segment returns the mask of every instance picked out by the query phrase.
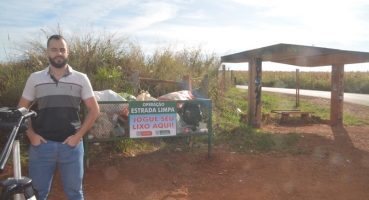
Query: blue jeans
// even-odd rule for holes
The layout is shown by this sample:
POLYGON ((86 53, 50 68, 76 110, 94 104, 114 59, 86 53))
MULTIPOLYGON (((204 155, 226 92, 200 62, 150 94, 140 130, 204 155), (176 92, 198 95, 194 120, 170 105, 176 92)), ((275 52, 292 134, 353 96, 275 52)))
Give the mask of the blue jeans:
POLYGON ((38 193, 38 200, 45 200, 49 193, 54 173, 57 167, 59 168, 65 193, 69 200, 84 200, 82 189, 83 170, 83 160, 84 150, 82 140, 76 147, 72 147, 67 144, 63 144, 60 142, 54 142, 48 140, 46 144, 41 142, 39 146, 30 145, 29 168, 29 175, 32 180, 33 185, 38 193))

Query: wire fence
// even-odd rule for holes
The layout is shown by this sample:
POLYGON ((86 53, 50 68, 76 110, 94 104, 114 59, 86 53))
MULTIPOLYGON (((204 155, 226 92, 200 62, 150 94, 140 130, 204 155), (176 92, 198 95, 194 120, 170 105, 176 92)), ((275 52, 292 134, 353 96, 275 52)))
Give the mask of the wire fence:
POLYGON ((198 78, 193 78, 189 75, 183 75, 182 81, 153 79, 139 76, 139 72, 136 70, 132 78, 133 85, 134 91, 134 97, 141 93, 145 92, 149 93, 152 97, 157 98, 161 96, 172 92, 184 90, 188 90, 193 94, 195 98, 208 98, 209 79, 208 75, 198 78))

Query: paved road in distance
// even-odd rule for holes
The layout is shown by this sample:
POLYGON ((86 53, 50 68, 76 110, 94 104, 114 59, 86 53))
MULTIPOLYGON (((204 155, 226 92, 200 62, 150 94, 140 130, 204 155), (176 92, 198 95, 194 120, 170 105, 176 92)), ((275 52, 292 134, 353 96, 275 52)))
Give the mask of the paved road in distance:
MULTIPOLYGON (((346 102, 367 106, 369 106, 369 95, 367 94, 366 94, 345 93, 344 94, 344 102, 346 102)), ((323 98, 330 99, 331 97, 331 92, 324 91, 308 90, 304 90, 300 89, 300 96, 310 96, 323 98)), ((262 87, 262 91, 265 91, 277 93, 296 94, 296 89, 276 88, 266 87, 262 87)), ((248 89, 248 86, 238 85, 235 87, 242 89, 248 89)))

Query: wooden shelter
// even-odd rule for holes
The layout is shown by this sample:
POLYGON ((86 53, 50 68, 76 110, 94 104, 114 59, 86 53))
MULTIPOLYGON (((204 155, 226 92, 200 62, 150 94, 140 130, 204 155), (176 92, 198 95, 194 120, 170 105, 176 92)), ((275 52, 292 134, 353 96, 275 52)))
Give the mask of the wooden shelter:
POLYGON ((298 66, 301 67, 309 67, 332 66, 331 77, 331 102, 330 121, 331 125, 342 124, 343 120, 344 80, 344 64, 353 64, 369 62, 369 53, 367 52, 348 51, 310 46, 306 46, 289 44, 277 44, 275 45, 269 46, 247 51, 237 53, 223 56, 221 58, 221 62, 226 63, 235 63, 248 62, 249 66, 248 89, 249 90, 248 95, 249 102, 248 107, 248 120, 249 124, 256 128, 261 127, 261 112, 262 70, 262 62, 266 61, 298 66))

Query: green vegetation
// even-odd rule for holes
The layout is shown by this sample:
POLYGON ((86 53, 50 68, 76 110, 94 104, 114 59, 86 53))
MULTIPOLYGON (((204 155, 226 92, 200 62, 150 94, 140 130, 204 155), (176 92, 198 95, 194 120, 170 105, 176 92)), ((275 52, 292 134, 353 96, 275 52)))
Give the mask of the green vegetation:
MULTIPOLYGON (((225 98, 218 104, 215 112, 217 112, 216 116, 220 118, 216 120, 217 124, 214 139, 214 144, 220 144, 225 142, 231 145, 232 149, 238 152, 253 153, 274 151, 277 152, 281 152, 286 150, 293 144, 301 138, 297 133, 291 133, 283 135, 275 134, 264 132, 258 129, 254 129, 240 122, 239 109, 242 113, 247 110, 247 101, 245 101, 245 97, 247 97, 247 91, 235 88, 231 88, 226 94, 227 98, 225 98)), ((267 104, 268 106, 264 106, 263 110, 265 112, 270 108, 274 108, 279 105, 279 100, 278 96, 274 95, 263 94, 262 98, 263 100, 263 105, 267 104), (265 99, 267 103, 264 102, 265 99)), ((289 105, 283 105, 287 107, 289 105)))
MULTIPOLYGON (((204 52, 200 47, 186 48, 176 51, 169 44, 167 48, 160 48, 150 55, 146 55, 139 46, 130 41, 129 38, 118 38, 112 34, 87 32, 77 34, 69 37, 65 36, 69 44, 71 51, 68 63, 75 69, 86 73, 90 79, 95 91, 110 89, 119 92, 133 94, 132 77, 135 70, 139 71, 139 77, 156 79, 182 81, 184 75, 190 75, 193 84, 194 94, 198 97, 203 97, 204 94, 202 90, 204 77, 207 74, 209 82, 208 96, 213 102, 213 115, 214 129, 213 145, 228 144, 234 152, 255 153, 275 151, 276 152, 290 152, 289 147, 302 138, 298 133, 274 134, 255 129, 239 122, 239 114, 246 113, 248 108, 247 95, 247 90, 241 90, 230 87, 225 87, 218 75, 220 64, 220 57, 214 53, 204 52)), ((44 69, 48 62, 44 55, 44 39, 30 41, 23 50, 21 58, 5 63, 0 63, 0 107, 6 107, 16 106, 20 97, 26 81, 30 73, 44 69)), ((125 140, 102 143, 94 149, 98 153, 90 156, 98 158, 101 152, 107 151, 117 153, 128 152, 135 155, 142 151, 151 152, 168 148, 177 148, 176 144, 186 144, 185 138, 161 138, 150 140, 125 140)), ((301 72, 300 81, 300 89, 307 89, 330 90, 330 74, 322 72, 316 73, 310 73, 301 72)), ((369 93, 369 72, 345 73, 345 92, 369 93)), ((295 98, 281 98, 277 95, 262 93, 262 113, 269 115, 271 110, 282 109, 294 109, 295 103, 295 98)), ((263 86, 295 87, 295 72, 263 72, 263 86)), ((142 82, 139 87, 141 91, 147 91, 154 97, 184 88, 181 86, 159 83, 146 83, 142 82)), ((315 105, 305 101, 300 101, 300 110, 315 111, 322 118, 329 118, 330 107, 315 105)), ((344 113, 344 123, 348 125, 355 125, 366 124, 363 120, 352 114, 344 113)), ((247 72, 236 72, 237 84, 247 84, 247 72)), ((195 137, 199 147, 206 145, 207 137, 195 137)), ((271 115, 272 124, 281 116, 271 115)), ((196 148, 184 148, 185 151, 196 151, 196 148)))
MULTIPOLYGON (((289 110, 296 109, 296 101, 294 97, 283 96, 283 98, 280 98, 280 94, 262 93, 262 114, 270 114, 273 121, 278 121, 281 115, 277 114, 271 113, 272 110, 289 110)), ((248 109, 247 101, 243 100, 247 98, 247 90, 233 88, 227 92, 227 98, 224 100, 231 99, 231 102, 226 103, 234 106, 232 113, 235 113, 235 108, 240 108, 242 112, 248 109)), ((305 100, 300 100, 298 109, 305 111, 311 111, 315 112, 314 116, 320 117, 322 119, 330 119, 330 106, 317 105, 305 100)), ((345 125, 362 125, 364 124, 369 125, 369 118, 365 120, 352 113, 344 112, 343 115, 343 121, 345 125)), ((230 119, 222 119, 225 121, 230 121, 230 119)), ((234 124, 234 122, 230 122, 230 124, 234 124)), ((225 109, 226 112, 229 109, 225 109)), ((225 113, 221 114, 224 115, 225 113)))
MULTIPOLYGON (((85 31, 87 32, 79 32, 72 36, 64 35, 68 43, 70 50, 68 63, 75 69, 84 73, 88 76, 95 91, 110 89, 117 92, 133 93, 132 77, 135 70, 139 71, 139 76, 154 79, 182 81, 184 75, 190 75, 195 89, 201 89, 203 80, 205 75, 209 75, 209 85, 210 95, 216 96, 217 75, 220 64, 219 56, 214 53, 208 53, 203 51, 201 47, 185 48, 175 51, 171 44, 166 48, 161 47, 154 51, 153 55, 146 55, 139 46, 135 44, 127 38, 119 38, 115 35, 110 35, 103 32, 85 31)), ((27 45, 21 45, 16 49, 21 49, 20 56, 6 63, 0 63, 0 107, 9 106, 16 106, 22 93, 26 80, 31 73, 46 68, 48 64, 48 61, 44 54, 45 49, 44 44, 48 35, 55 34, 46 32, 45 35, 32 41, 27 42, 27 45)), ((175 90, 183 89, 183 85, 175 86, 173 84, 153 83, 141 82, 139 89, 141 90, 148 91, 152 96, 157 97, 175 90)), ((201 97, 202 91, 198 90, 197 93, 201 97)))
MULTIPOLYGON (((231 145, 235 151, 252 153, 261 152, 267 152, 271 151, 280 152, 289 151, 289 147, 299 140, 302 137, 297 133, 292 133, 281 135, 261 131, 258 129, 254 129, 239 122, 240 117, 236 109, 240 109, 245 114, 248 108, 246 99, 247 97, 247 90, 243 90, 235 88, 231 88, 226 93, 224 98, 217 104, 214 112, 216 113, 214 117, 217 123, 213 144, 220 144, 225 142, 231 145)), ((271 110, 286 109, 295 109, 295 99, 291 97, 286 97, 280 98, 279 94, 272 94, 262 93, 262 113, 271 114, 271 123, 279 123, 280 115, 271 113, 271 110)), ((316 105, 304 100, 300 100, 300 105, 299 109, 313 111, 320 114, 316 115, 324 119, 329 119, 330 113, 330 107, 316 105)), ((368 124, 356 115, 344 112, 344 125, 357 125, 368 124)), ((302 153, 300 152, 290 152, 293 153, 302 153)), ((299 122, 300 118, 295 121, 299 122)))

